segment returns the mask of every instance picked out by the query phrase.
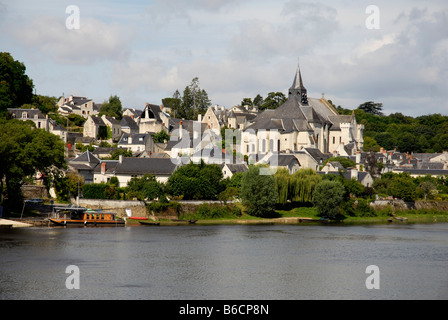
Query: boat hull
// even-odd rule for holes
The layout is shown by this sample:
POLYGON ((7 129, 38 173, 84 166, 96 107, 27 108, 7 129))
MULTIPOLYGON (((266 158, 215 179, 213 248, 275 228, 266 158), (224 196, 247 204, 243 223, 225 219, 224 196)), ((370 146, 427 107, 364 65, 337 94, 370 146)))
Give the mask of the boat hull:
POLYGON ((143 221, 139 221, 139 222, 141 225, 152 226, 158 226, 161 224, 156 222, 143 221))
POLYGON ((115 220, 117 221, 111 220, 113 221, 98 221, 80 220, 58 219, 50 219, 50 221, 53 225, 62 226, 123 226, 125 225, 125 221, 115 220))

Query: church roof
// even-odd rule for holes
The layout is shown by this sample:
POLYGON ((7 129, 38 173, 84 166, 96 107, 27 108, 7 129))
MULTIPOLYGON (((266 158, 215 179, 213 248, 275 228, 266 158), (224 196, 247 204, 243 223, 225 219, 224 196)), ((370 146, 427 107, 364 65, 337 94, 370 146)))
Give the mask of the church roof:
POLYGON ((301 89, 306 90, 303 84, 302 78, 301 75, 300 66, 298 66, 294 80, 292 85, 290 89, 301 89))
POLYGON ((331 124, 338 119, 338 115, 318 99, 308 98, 308 105, 302 105, 296 96, 292 95, 288 99, 287 101, 276 109, 267 109, 256 117, 252 125, 249 126, 248 129, 259 130, 263 129, 267 130, 272 129, 276 129, 283 133, 286 133, 294 131, 313 131, 309 123, 331 124))

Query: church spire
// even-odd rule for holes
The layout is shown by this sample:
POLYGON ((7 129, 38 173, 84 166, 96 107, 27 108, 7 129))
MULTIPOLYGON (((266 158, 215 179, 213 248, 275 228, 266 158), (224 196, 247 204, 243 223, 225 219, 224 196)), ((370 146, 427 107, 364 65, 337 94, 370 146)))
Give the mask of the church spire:
POLYGON ((302 78, 301 75, 300 66, 298 65, 296 73, 294 79, 293 83, 289 90, 289 97, 294 96, 296 96, 300 102, 304 105, 307 105, 308 103, 307 95, 307 91, 303 84, 302 78))

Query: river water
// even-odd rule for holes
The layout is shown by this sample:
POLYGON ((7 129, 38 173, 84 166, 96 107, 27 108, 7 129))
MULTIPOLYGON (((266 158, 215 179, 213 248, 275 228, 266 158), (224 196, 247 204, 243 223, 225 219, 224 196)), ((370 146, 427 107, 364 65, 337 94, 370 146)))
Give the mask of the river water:
POLYGON ((402 224, 354 226, 296 225, 225 225, 149 226, 65 228, 35 227, 0 231, 0 299, 79 299, 164 300, 181 299, 192 300, 229 299, 233 300, 366 299, 448 299, 448 223, 433 224, 402 224), (369 283, 375 283, 379 288, 368 289, 365 281, 369 278, 369 283), (77 266, 77 272, 66 273, 67 266, 77 266), (374 273, 365 271, 370 264, 378 267, 374 273), (79 289, 68 289, 67 284, 79 284, 79 289))

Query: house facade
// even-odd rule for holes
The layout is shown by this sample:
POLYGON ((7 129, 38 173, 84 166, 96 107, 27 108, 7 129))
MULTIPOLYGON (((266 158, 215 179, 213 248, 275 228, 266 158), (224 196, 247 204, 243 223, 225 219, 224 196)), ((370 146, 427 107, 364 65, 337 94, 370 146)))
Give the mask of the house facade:
POLYGON ((145 108, 137 120, 137 123, 139 127, 139 133, 148 133, 146 132, 157 133, 163 130, 168 131, 168 127, 169 117, 167 114, 163 113, 161 107, 157 105, 146 103, 145 108))
POLYGON ((154 152, 154 141, 150 133, 137 134, 133 134, 123 133, 118 143, 118 148, 124 148, 130 150, 133 154, 142 152, 146 151, 147 152, 154 152))
POLYGON ((103 127, 107 127, 102 118, 100 117, 93 116, 89 116, 84 124, 83 135, 83 137, 88 137, 92 138, 97 139, 101 129, 99 128, 103 127))
POLYGON ((160 183, 165 183, 174 172, 178 166, 172 162, 170 158, 129 158, 120 156, 119 160, 115 160, 103 161, 97 165, 94 171, 94 179, 95 183, 108 182, 113 177, 117 177, 119 182, 119 186, 122 187, 126 186, 133 177, 142 177, 147 174, 153 175, 160 183))
POLYGON ((58 109, 58 113, 64 115, 68 115, 73 113, 82 116, 83 118, 87 118, 90 116, 94 116, 99 113, 100 105, 95 104, 95 102, 91 99, 84 97, 69 95, 71 96, 67 97, 62 96, 57 103, 58 109))
POLYGON ((34 122, 36 126, 36 128, 45 129, 43 130, 49 131, 49 121, 48 116, 46 116, 38 109, 29 109, 11 108, 7 108, 8 112, 11 114, 12 118, 17 119, 23 121, 29 121, 27 120, 34 122))

